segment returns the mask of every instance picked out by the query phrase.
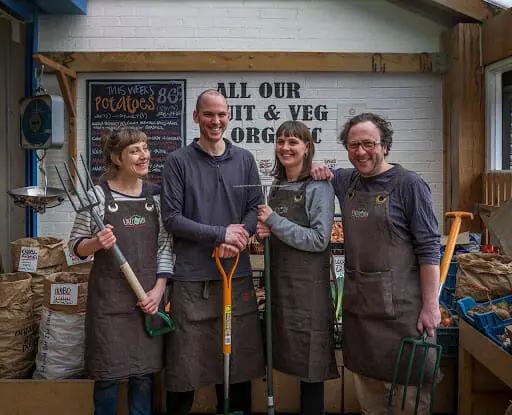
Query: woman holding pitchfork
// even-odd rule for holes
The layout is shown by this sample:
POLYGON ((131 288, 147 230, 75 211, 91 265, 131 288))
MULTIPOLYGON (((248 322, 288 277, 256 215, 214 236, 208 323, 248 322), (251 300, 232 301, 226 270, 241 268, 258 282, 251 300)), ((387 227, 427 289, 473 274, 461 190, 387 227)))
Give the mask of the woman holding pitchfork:
MULTIPOLYGON (((166 286, 167 279, 172 273, 173 266, 171 237, 161 224, 159 190, 143 179, 148 173, 150 157, 146 134, 135 129, 124 128, 106 131, 101 140, 105 170, 100 182, 95 188, 98 199, 97 213, 106 225, 106 229, 99 230, 89 211, 78 212, 71 232, 70 245, 74 253, 82 258, 94 254, 94 261, 88 285, 88 303, 86 319, 86 367, 89 377, 95 380, 94 391, 95 415, 115 415, 117 410, 119 380, 128 379, 129 414, 148 415, 152 414, 152 374, 163 369, 163 337, 150 337, 144 329, 144 313, 156 314, 166 286), (115 243, 120 247, 147 295, 143 301, 139 301, 121 272, 118 264, 109 250, 115 243)), ((96 198, 90 189, 89 197, 96 198)))

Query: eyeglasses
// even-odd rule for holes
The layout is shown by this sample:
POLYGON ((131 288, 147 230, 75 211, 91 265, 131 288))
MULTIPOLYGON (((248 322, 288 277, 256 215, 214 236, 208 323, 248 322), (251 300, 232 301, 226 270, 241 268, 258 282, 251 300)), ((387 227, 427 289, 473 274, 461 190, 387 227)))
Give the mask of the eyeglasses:
POLYGON ((345 146, 348 151, 352 152, 356 152, 359 148, 361 145, 364 150, 372 150, 377 146, 375 145, 381 144, 381 141, 366 140, 362 140, 364 141, 346 143, 345 146))

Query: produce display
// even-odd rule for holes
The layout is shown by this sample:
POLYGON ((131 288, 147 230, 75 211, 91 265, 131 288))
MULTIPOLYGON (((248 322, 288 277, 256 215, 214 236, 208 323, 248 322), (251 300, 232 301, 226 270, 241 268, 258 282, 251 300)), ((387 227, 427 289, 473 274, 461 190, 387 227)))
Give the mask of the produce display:
POLYGON ((344 242, 344 236, 342 222, 334 222, 332 227, 331 236, 331 242, 336 242, 341 243, 339 242, 344 242))
POLYGON ((494 311, 501 319, 505 320, 511 318, 512 308, 512 304, 509 304, 505 301, 501 301, 493 304, 492 303, 485 305, 478 305, 473 307, 468 310, 467 314, 471 317, 473 317, 475 313, 484 313, 494 311))
POLYGON ((440 304, 441 320, 440 326, 447 327, 452 327, 456 326, 455 318, 456 320, 457 316, 450 315, 448 311, 441 305, 440 304))

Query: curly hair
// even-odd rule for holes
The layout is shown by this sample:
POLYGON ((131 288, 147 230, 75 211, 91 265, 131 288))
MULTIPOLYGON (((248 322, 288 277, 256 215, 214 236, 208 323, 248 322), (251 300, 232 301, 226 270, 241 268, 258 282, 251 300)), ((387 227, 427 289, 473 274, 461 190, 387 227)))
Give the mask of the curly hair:
POLYGON ((145 133, 135 128, 121 128, 119 129, 109 129, 105 130, 101 138, 101 150, 102 148, 105 171, 101 177, 102 180, 107 180, 115 177, 119 168, 112 159, 113 154, 114 155, 120 158, 122 151, 128 146, 140 142, 147 142, 147 137, 145 133))
POLYGON ((362 113, 353 117, 346 122, 343 130, 339 136, 338 140, 346 147, 347 142, 350 131, 355 125, 366 122, 371 122, 379 129, 381 145, 385 148, 385 155, 387 156, 392 146, 393 132, 394 134, 391 123, 379 115, 372 113, 362 113))

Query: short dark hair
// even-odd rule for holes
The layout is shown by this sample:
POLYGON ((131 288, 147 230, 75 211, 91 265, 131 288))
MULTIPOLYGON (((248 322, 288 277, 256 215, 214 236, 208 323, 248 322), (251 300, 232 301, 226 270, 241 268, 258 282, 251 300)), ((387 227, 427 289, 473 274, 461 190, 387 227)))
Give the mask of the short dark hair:
POLYGON ((346 145, 350 131, 355 125, 366 122, 371 122, 379 129, 380 133, 381 144, 386 150, 386 155, 388 155, 391 148, 392 147, 393 131, 391 123, 383 117, 373 113, 361 113, 361 114, 354 116, 345 123, 344 128, 338 139, 345 147, 346 145))
POLYGON ((199 111, 201 107, 203 97, 206 95, 221 96, 226 100, 226 104, 227 104, 227 100, 222 93, 214 89, 207 89, 200 93, 197 98, 196 102, 195 111, 199 111))
MULTIPOLYGON (((289 137, 296 137, 308 145, 308 152, 304 160, 303 167, 298 179, 303 179, 309 176, 311 172, 312 164, 315 152, 314 142, 309 128, 303 123, 299 121, 285 121, 279 126, 275 135, 277 143, 278 138, 282 136, 289 137)), ((286 179, 286 170, 279 160, 277 156, 275 156, 275 160, 273 168, 270 174, 280 180, 286 179)))

